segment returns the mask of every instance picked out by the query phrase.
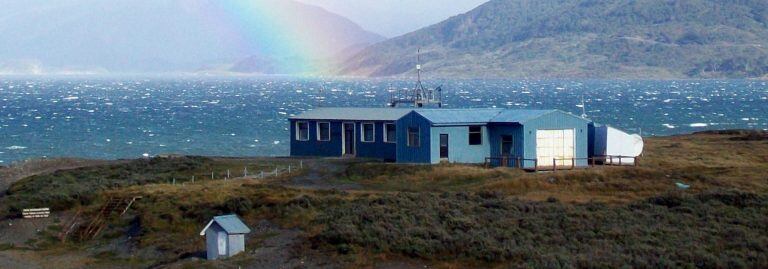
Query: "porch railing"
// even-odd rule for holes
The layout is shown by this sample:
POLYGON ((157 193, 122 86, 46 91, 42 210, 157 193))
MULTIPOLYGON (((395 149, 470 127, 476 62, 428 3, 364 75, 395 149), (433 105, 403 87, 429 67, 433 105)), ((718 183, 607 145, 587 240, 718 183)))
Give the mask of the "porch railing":
POLYGON ((554 171, 561 170, 571 170, 579 168, 592 167, 597 166, 628 165, 639 166, 639 157, 631 156, 609 155, 597 156, 586 158, 553 158, 551 162, 541 162, 537 159, 524 158, 520 156, 506 156, 486 157, 484 167, 508 167, 520 169, 537 171, 542 170, 550 170, 554 171), (577 161, 586 161, 586 165, 576 165, 577 161), (527 164, 534 164, 531 166, 527 164))

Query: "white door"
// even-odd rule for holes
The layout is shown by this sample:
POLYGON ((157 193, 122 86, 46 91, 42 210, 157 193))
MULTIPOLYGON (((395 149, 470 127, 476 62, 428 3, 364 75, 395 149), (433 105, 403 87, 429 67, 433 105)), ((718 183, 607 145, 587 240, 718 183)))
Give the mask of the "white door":
POLYGON ((224 232, 219 232, 217 237, 218 237, 217 243, 218 245, 218 254, 221 256, 226 256, 227 254, 227 234, 224 232))
POLYGON ((563 129, 561 130, 537 130, 536 137, 536 144, 538 164, 539 166, 550 167, 556 163, 557 166, 571 166, 575 155, 575 148, 574 143, 575 138, 573 129, 563 129))

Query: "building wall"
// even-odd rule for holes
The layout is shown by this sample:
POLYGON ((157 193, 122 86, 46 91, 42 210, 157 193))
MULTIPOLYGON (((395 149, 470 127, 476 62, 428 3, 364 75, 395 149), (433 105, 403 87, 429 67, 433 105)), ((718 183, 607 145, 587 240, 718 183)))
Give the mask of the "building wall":
POLYGON ((394 123, 390 121, 350 121, 328 120, 302 120, 290 119, 290 156, 337 157, 342 156, 342 137, 343 127, 342 123, 350 122, 355 123, 355 133, 356 156, 364 158, 374 158, 394 161, 396 156, 396 143, 388 143, 384 142, 384 123, 394 123), (330 141, 319 141, 317 133, 317 122, 330 122, 331 126, 331 132, 330 141), (371 122, 375 124, 375 142, 362 142, 362 123, 366 123, 371 122), (296 122, 304 121, 309 123, 309 141, 300 141, 296 139, 296 122))
POLYGON ((410 112, 396 122, 397 134, 397 142, 396 159, 398 163, 431 163, 431 144, 430 140, 431 136, 430 131, 431 123, 416 112, 410 112), (407 131, 409 127, 415 127, 420 129, 420 143, 419 147, 408 147, 407 142, 407 131))
POLYGON ((225 232, 219 225, 214 222, 205 232, 206 240, 206 256, 208 260, 215 260, 219 258, 218 251, 218 239, 217 237, 219 232, 225 232))
MULTIPOLYGON (((589 129, 588 127, 589 121, 560 111, 556 111, 524 123, 523 125, 524 153, 525 158, 532 159, 536 159, 536 131, 540 129, 543 130, 566 129, 574 129, 575 143, 575 158, 588 158, 588 135, 589 129)), ((575 161, 575 166, 587 166, 589 162, 585 159, 575 161)), ((526 168, 533 168, 533 162, 524 162, 526 168)))
POLYGON ((483 163, 486 157, 490 157, 489 135, 487 126, 482 126, 482 143, 479 145, 469 145, 469 126, 437 126, 431 128, 430 145, 431 152, 430 157, 431 163, 438 163, 441 161, 440 156, 440 143, 439 139, 441 134, 448 134, 449 146, 448 144, 449 153, 448 161, 454 163, 483 163))
POLYGON ((228 256, 231 257, 235 255, 244 251, 245 249, 244 235, 242 234, 234 234, 232 235, 228 235, 228 256))
MULTIPOLYGON (((490 156, 496 157, 501 156, 501 137, 504 135, 511 135, 513 138, 513 150, 512 155, 521 157, 524 156, 524 146, 525 142, 523 133, 524 129, 522 125, 515 123, 493 123, 488 125, 490 146, 490 156)), ((514 161, 508 164, 514 166, 517 165, 514 161)))

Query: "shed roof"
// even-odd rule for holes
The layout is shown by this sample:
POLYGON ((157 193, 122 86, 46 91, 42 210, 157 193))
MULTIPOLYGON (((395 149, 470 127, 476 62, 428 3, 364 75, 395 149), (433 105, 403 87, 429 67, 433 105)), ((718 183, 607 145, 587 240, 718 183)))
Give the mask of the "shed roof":
POLYGON ((332 108, 328 107, 326 108, 316 108, 312 110, 306 111, 298 115, 291 117, 291 119, 325 120, 352 120, 367 121, 394 121, 399 119, 414 109, 400 108, 363 108, 341 107, 332 108))
POLYGON ((251 230, 235 215, 224 215, 222 216, 217 216, 212 219, 205 227, 200 233, 201 236, 205 234, 206 231, 214 222, 224 229, 227 234, 243 234, 250 233, 251 230))

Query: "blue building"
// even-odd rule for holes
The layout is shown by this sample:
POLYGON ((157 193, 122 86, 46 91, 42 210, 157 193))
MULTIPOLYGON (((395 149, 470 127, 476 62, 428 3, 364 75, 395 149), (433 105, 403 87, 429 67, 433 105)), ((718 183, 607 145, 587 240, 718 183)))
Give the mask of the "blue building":
POLYGON ((403 163, 438 163, 443 162, 466 163, 483 163, 490 157, 504 165, 532 168, 543 168, 555 166, 588 166, 588 146, 589 120, 558 110, 462 109, 414 109, 392 108, 319 108, 291 118, 291 156, 316 156, 337 157, 342 156, 374 158, 403 163))

